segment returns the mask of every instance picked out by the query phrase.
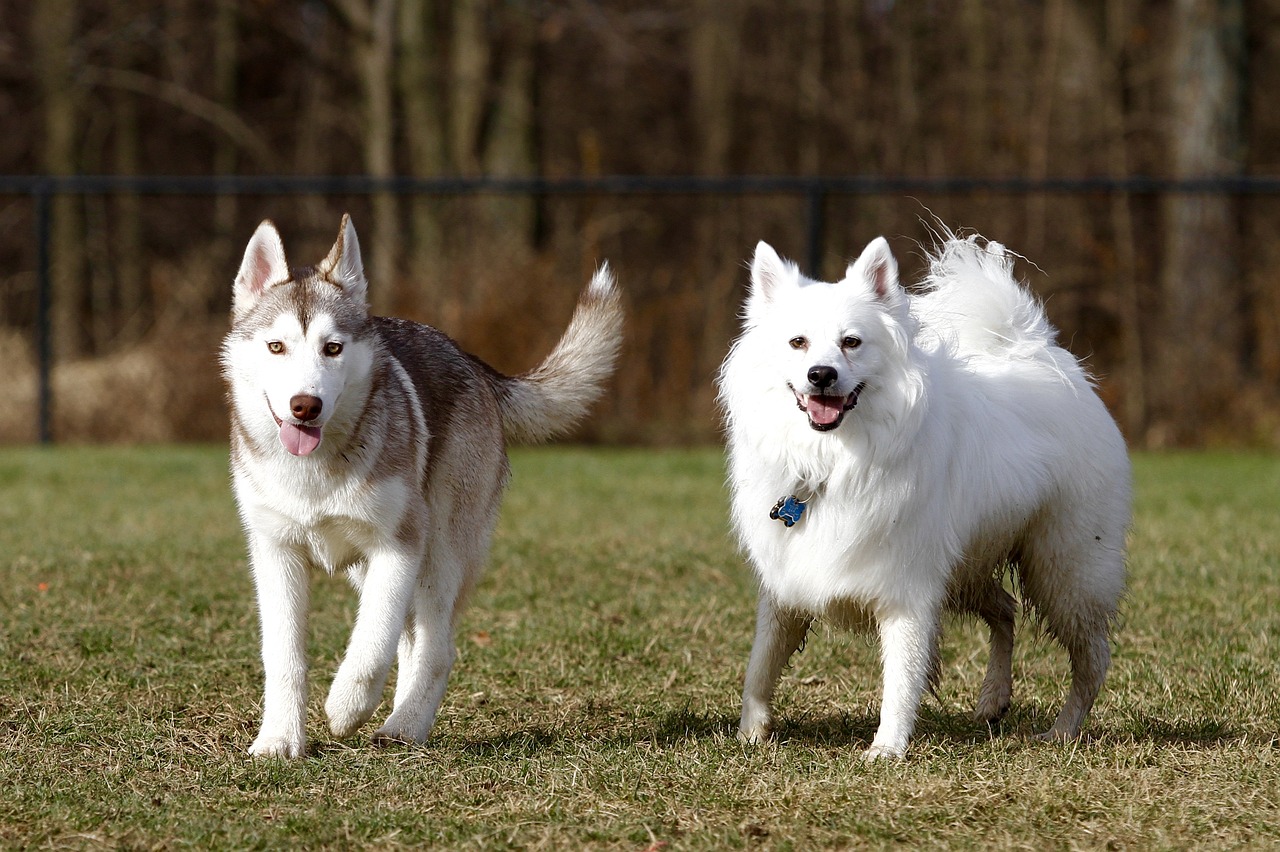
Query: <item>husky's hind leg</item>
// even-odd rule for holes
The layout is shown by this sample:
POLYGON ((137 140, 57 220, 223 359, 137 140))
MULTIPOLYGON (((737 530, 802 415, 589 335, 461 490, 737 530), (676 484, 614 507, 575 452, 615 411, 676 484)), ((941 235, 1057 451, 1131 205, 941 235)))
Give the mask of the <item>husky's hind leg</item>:
POLYGON ((770 736, 772 728, 771 702, 783 668, 802 643, 811 623, 811 618, 777 607, 768 592, 762 589, 759 598, 755 636, 747 668, 742 699, 742 710, 738 737, 744 741, 754 743, 763 741, 770 736))

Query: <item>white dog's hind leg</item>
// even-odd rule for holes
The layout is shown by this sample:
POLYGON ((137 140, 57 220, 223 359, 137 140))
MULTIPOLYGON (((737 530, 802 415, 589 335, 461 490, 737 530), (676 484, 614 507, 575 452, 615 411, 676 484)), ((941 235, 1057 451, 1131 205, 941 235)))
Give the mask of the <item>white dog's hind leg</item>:
POLYGON ((1102 627, 1081 641, 1074 638, 1069 642, 1065 642, 1070 657, 1072 673, 1071 687, 1066 700, 1050 730, 1036 737, 1042 740, 1057 741, 1072 740, 1079 736, 1083 722, 1090 710, 1101 688, 1110 664, 1110 648, 1106 628, 1102 627))
POLYGON ((900 758, 905 756, 923 693, 927 685, 932 651, 936 638, 937 614, 925 617, 917 613, 895 613, 878 617, 883 671, 883 691, 880 724, 872 743, 862 757, 868 761, 884 758, 900 758))
POLYGON ((360 605, 347 651, 332 684, 325 706, 332 733, 339 737, 348 736, 367 721, 379 704, 399 638, 402 633, 419 561, 416 554, 400 549, 374 551, 368 558, 368 567, 360 588, 360 605))
POLYGON ((812 621, 809 617, 776 607, 770 595, 762 589, 759 598, 755 636, 745 678, 738 738, 751 743, 762 742, 770 736, 772 727, 771 701, 783 668, 802 643, 812 621))
POLYGON ((989 657, 988 666, 975 708, 974 717, 975 721, 993 724, 1003 718, 1010 708, 1012 692, 1012 656, 1014 644, 1014 625, 1016 609, 1016 602, 1010 594, 997 584, 993 584, 989 594, 978 606, 978 614, 987 624, 990 630, 989 657))
POLYGON ((304 754, 306 746, 305 722, 307 694, 306 627, 309 592, 307 569, 296 555, 257 535, 251 534, 251 560, 260 616, 264 681, 264 708, 260 730, 249 750, 254 756, 296 758, 304 754))
POLYGON ((413 743, 420 743, 426 740, 435 722, 456 656, 454 632, 460 588, 451 572, 429 570, 416 586, 411 614, 413 639, 407 660, 402 654, 398 677, 393 711, 374 736, 374 740, 413 743))
POLYGON ((1040 739, 1065 740, 1078 738, 1084 719, 1091 709, 1108 672, 1110 661, 1109 629, 1116 614, 1124 583, 1124 567, 1122 559, 1123 529, 1108 530, 1098 523, 1099 535, 1088 535, 1088 528, 1054 519, 1055 523, 1040 531, 1022 562, 1023 587, 1050 634, 1062 644, 1071 659, 1072 681, 1066 701, 1050 730, 1041 735, 1040 739))

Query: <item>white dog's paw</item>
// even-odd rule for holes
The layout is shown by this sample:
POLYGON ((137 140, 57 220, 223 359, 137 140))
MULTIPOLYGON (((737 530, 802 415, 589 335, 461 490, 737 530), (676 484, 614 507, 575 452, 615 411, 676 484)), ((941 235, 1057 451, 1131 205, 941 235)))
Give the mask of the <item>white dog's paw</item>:
POLYGON ((1011 705, 1011 690, 1007 688, 988 690, 984 688, 976 704, 973 717, 976 722, 993 725, 1001 721, 1009 712, 1011 705))
POLYGON ((899 761, 905 759, 907 750, 905 745, 901 746, 884 744, 873 743, 863 754, 861 759, 867 764, 879 761, 899 761))
POLYGON ((381 701, 381 684, 376 682, 343 677, 341 669, 331 688, 325 704, 325 709, 330 729, 334 736, 341 738, 351 735, 371 717, 381 701))
POLYGON ((306 741, 304 737, 279 736, 261 733, 249 748, 249 753, 256 758, 274 758, 295 759, 303 756, 306 749, 306 741))

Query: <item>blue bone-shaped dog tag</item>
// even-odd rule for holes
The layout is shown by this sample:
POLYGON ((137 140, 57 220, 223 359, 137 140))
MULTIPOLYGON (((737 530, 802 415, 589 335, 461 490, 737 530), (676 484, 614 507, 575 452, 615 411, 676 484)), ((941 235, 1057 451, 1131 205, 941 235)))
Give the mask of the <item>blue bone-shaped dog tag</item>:
POLYGON ((781 498, 769 513, 770 519, 781 520, 788 529, 793 526, 801 519, 806 508, 806 503, 797 499, 794 495, 781 498))

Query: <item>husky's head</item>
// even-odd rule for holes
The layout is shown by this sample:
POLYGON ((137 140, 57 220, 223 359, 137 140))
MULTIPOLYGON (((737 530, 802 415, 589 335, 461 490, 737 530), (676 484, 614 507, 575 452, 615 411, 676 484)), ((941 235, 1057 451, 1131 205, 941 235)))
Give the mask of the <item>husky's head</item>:
POLYGON ((308 456, 321 445, 325 428, 343 408, 344 396, 368 381, 373 356, 368 339, 367 285, 355 229, 349 217, 344 215, 335 244, 319 266, 290 269, 279 233, 270 220, 261 223, 248 243, 233 289, 233 327, 224 344, 223 361, 241 425, 255 436, 274 433, 287 451, 296 456, 308 456))
POLYGON ((885 239, 877 237, 847 269, 844 279, 834 283, 817 282, 802 275, 794 263, 783 261, 769 244, 758 243, 751 268, 751 288, 745 309, 746 331, 755 366, 767 373, 756 377, 774 387, 785 386, 811 429, 822 432, 837 430, 864 394, 879 391, 887 373, 906 351, 909 319, 906 295, 899 283, 897 264, 885 239))

